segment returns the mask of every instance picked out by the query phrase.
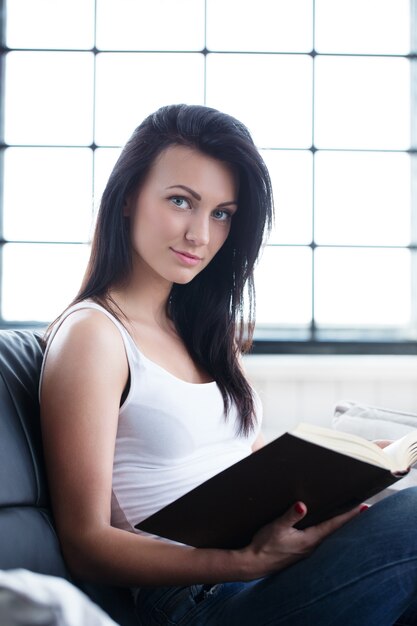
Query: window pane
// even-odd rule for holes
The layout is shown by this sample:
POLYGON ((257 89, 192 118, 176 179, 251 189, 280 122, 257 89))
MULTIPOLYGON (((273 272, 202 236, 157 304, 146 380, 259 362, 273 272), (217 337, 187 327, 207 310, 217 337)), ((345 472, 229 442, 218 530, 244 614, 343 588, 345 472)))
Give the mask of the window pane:
POLYGON ((315 239, 317 243, 363 245, 409 245, 411 231, 410 166, 410 156, 404 153, 392 153, 320 152, 316 152, 315 206, 315 239))
POLYGON ((331 53, 406 54, 410 52, 410 0, 315 0, 315 46, 317 51, 331 53))
POLYGON ((318 324, 356 327, 361 325, 374 327, 383 326, 407 325, 411 320, 410 299, 411 278, 410 273, 411 258, 409 250, 387 249, 323 249, 317 248, 315 254, 315 314, 318 324))
POLYGON ((5 135, 6 142, 10 144, 44 144, 85 145, 92 142, 93 72, 93 53, 73 52, 11 52, 6 57, 5 135))
POLYGON ((410 145, 410 68, 408 60, 400 58, 330 57, 316 57, 315 120, 315 145, 323 148, 408 149, 410 145))
POLYGON ((202 54, 142 54, 138 53, 110 54, 103 54, 97 56, 96 121, 96 144, 101 145, 122 145, 141 121, 149 114, 161 106, 175 103, 204 104, 204 58, 202 54))
POLYGON ((8 148, 5 154, 4 203, 3 214, 5 238, 10 240, 69 241, 88 241, 92 216, 92 151, 88 149, 40 148, 8 148))
POLYGON ((57 317, 78 292, 89 254, 89 249, 88 245, 20 244, 5 244, 3 251, 3 274, 2 295, 3 315, 6 320, 21 321, 39 320, 44 321, 51 321, 57 317))
POLYGON ((264 251, 262 258, 255 272, 256 290, 257 325, 271 325, 282 324, 291 326, 308 325, 311 320, 311 278, 312 274, 311 265, 311 252, 309 248, 273 247, 267 247, 264 251))
POLYGON ((94 0, 6 0, 6 43, 9 48, 92 48, 94 44, 94 0))
POLYGON ((101 49, 122 50, 200 50, 204 48, 204 0, 155 0, 149 1, 127 0, 97 0, 97 47, 101 49))
POLYGON ((313 4, 311 0, 259 0, 255 2, 249 0, 207 0, 207 46, 208 50, 261 51, 306 52, 312 50, 312 10, 313 4))
POLYGON ((275 202, 275 226, 268 243, 309 244, 312 240, 312 191, 313 187, 312 166, 312 154, 308 151, 290 151, 269 150, 261 152, 269 170, 272 182, 275 202))
POLYGON ((121 148, 105 148, 101 149, 96 149, 94 156, 94 204, 95 210, 98 210, 100 203, 102 194, 104 190, 112 170, 121 152, 121 148))
POLYGON ((233 115, 246 124, 252 133, 256 144, 262 148, 280 147, 301 148, 310 147, 312 142, 311 111, 312 107, 312 65, 310 57, 303 55, 292 56, 288 55, 264 55, 208 54, 207 59, 207 104, 233 115))

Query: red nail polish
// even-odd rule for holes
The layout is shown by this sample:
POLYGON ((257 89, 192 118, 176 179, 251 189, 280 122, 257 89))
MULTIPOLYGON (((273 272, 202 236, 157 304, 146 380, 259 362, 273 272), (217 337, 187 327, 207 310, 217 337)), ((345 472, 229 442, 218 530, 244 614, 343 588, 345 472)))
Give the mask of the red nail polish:
POLYGON ((359 510, 360 512, 361 513, 369 509, 369 505, 364 504, 362 505, 361 505, 359 510))
POLYGON ((305 511, 304 506, 299 502, 297 502, 294 506, 295 511, 299 514, 303 514, 305 511))

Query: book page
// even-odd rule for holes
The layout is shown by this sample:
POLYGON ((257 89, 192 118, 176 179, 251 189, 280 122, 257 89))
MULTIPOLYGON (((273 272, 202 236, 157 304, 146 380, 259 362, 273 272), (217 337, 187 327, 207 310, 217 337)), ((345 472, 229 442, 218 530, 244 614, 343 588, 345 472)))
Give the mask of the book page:
POLYGON ((307 423, 301 423, 290 433, 293 435, 335 451, 389 470, 393 472, 401 472, 409 467, 404 468, 404 459, 400 463, 398 458, 401 454, 396 453, 395 449, 391 454, 386 454, 385 450, 382 450, 378 445, 359 436, 307 423))
POLYGON ((406 471, 417 462, 417 431, 411 431, 411 432, 387 446, 384 450, 385 454, 392 458, 395 466, 399 472, 406 471))

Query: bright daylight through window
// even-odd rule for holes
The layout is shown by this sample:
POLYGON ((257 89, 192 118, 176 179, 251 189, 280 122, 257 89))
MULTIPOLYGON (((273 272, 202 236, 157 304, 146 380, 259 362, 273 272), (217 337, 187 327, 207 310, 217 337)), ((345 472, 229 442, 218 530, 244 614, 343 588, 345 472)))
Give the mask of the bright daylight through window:
POLYGON ((139 121, 162 104, 181 102, 207 104, 236 116, 247 124, 271 171, 276 205, 276 225, 256 272, 257 294, 257 347, 280 351, 280 345, 341 345, 354 342, 396 343, 400 350, 417 350, 417 154, 417 0, 152 0, 3 0, 2 90, 2 194, 0 212, 0 326, 14 326, 48 322, 56 317, 76 293, 87 258, 94 217, 106 179, 124 143, 139 121))

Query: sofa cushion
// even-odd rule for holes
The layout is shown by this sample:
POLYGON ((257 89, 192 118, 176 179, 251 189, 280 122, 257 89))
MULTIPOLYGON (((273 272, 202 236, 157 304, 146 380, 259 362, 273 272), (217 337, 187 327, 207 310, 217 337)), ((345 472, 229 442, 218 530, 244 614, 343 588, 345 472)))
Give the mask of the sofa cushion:
POLYGON ((61 555, 61 549, 52 522, 51 517, 47 510, 29 506, 25 507, 6 507, 0 508, 0 569, 5 570, 17 568, 23 568, 40 573, 58 576, 69 579, 70 577, 61 555))
POLYGON ((46 574, 54 574, 68 578, 69 574, 62 557, 48 506, 48 495, 42 453, 38 398, 38 384, 42 353, 38 336, 28 331, 1 331, 0 336, 0 539, 0 569, 22 567, 46 574))
POLYGON ((19 504, 45 506, 47 502, 46 484, 43 469, 41 439, 39 420, 39 408, 37 398, 37 390, 42 353, 37 337, 33 334, 22 331, 3 331, 0 335, 0 409, 1 413, 0 428, 0 475, 2 479, 0 485, 0 506, 19 504))

